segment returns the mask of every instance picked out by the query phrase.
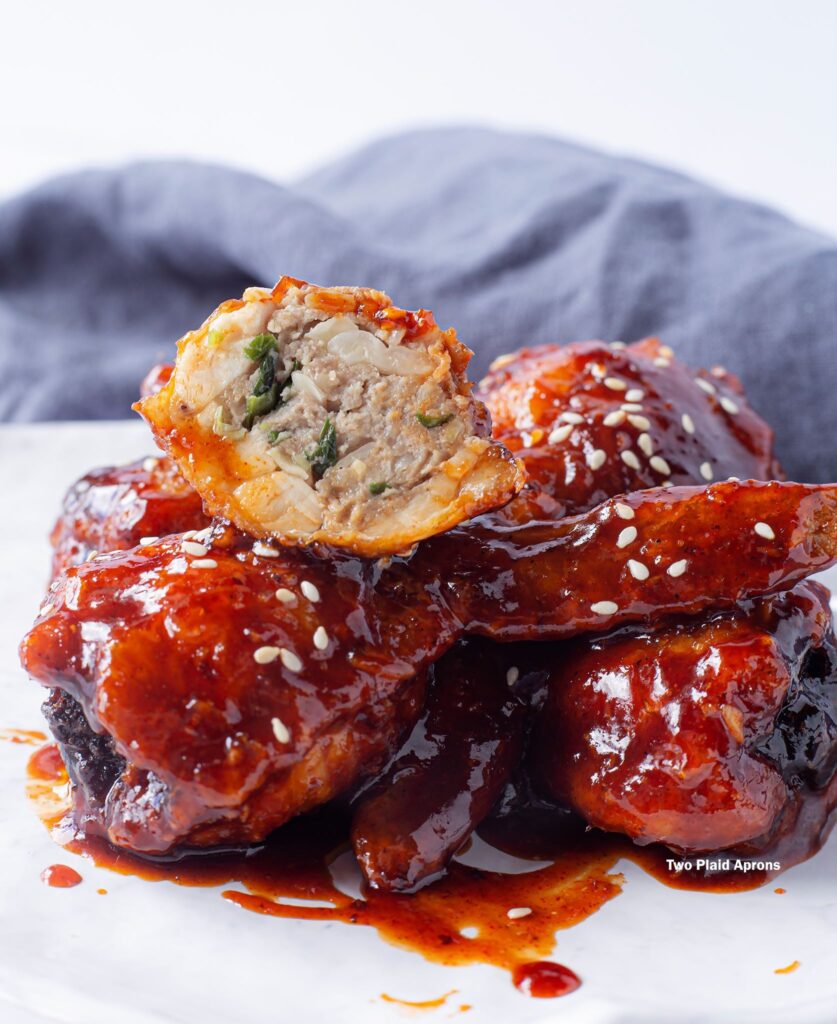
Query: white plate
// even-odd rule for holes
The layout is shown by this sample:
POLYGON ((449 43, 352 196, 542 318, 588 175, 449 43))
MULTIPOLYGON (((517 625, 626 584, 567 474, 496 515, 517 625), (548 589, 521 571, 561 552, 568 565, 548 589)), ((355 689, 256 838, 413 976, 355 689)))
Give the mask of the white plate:
MULTIPOLYGON (((560 933, 555 956, 578 972, 585 982, 575 994, 560 1000, 528 1000, 513 988, 506 973, 490 967, 445 968, 383 942, 373 930, 336 924, 274 919, 246 912, 221 899, 215 891, 114 875, 56 848, 24 797, 25 763, 31 748, 0 742, 0 1021, 7 1024, 49 1021, 85 1024, 217 1024, 399 1022, 409 1011, 379 999, 382 991, 403 1000, 427 1000, 458 989, 444 1007, 421 1013, 425 1019, 458 1019, 457 1005, 472 1004, 462 1023, 547 1021, 616 1024, 682 1021, 824 1024, 837 1018, 837 843, 833 839, 818 856, 781 876, 786 895, 774 895, 774 886, 732 896, 682 892, 659 885, 632 864, 620 865, 627 878, 623 893, 577 927, 560 933), (50 889, 38 879, 42 868, 57 862, 78 865, 85 883, 69 890, 50 889), (797 959, 802 964, 793 974, 777 975, 773 971, 797 959)), ((17 663, 16 645, 34 617, 49 568, 48 533, 66 485, 94 465, 123 462, 151 452, 147 431, 138 423, 100 424, 0 428, 0 537, 4 538, 0 577, 0 728, 41 728, 39 686, 27 680, 17 663)))

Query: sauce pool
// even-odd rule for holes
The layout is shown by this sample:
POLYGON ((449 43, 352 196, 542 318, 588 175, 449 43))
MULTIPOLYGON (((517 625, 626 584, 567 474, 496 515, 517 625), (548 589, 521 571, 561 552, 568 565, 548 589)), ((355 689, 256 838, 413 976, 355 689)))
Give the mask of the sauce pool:
MULTIPOLYGON (((556 826, 554 814, 546 827, 533 818, 502 820, 480 829, 480 835, 490 846, 525 859, 550 862, 525 873, 506 874, 454 861, 445 877, 411 895, 376 892, 363 884, 348 842, 348 817, 329 807, 291 821, 257 847, 153 859, 136 856, 95 837, 78 835, 70 824, 67 773, 55 744, 48 744, 30 755, 28 794, 59 845, 117 873, 187 886, 224 887, 220 895, 235 907, 273 917, 337 922, 373 927, 384 940, 444 965, 489 964, 507 970, 519 991, 534 998, 553 998, 574 992, 582 982, 571 969, 547 959, 554 953, 557 932, 580 923, 621 892, 625 878, 614 869, 619 861, 631 860, 660 881, 673 887, 715 892, 736 892, 759 887, 768 877, 764 872, 674 875, 666 867, 667 850, 636 846, 624 837, 588 829, 570 814, 556 826), (527 915, 508 917, 511 908, 529 908, 527 915)), ((52 866, 49 885, 78 884, 82 877, 70 867, 52 866)))

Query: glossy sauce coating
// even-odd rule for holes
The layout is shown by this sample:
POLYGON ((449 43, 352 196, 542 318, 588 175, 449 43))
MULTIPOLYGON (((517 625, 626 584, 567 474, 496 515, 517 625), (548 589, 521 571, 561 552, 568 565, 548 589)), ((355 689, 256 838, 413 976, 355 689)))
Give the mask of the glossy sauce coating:
POLYGON ((814 843, 820 830, 827 830, 831 808, 837 806, 837 779, 834 774, 837 739, 837 658, 827 591, 816 583, 805 582, 777 598, 753 603, 737 611, 648 630, 629 628, 555 650, 545 703, 538 716, 533 753, 536 779, 553 798, 577 811, 593 826, 626 834, 639 844, 661 841, 682 852, 717 851, 729 848, 752 853, 777 842, 777 833, 794 831, 803 799, 819 800, 821 819, 804 827, 814 843))
POLYGON ((762 480, 781 479, 781 470, 773 454, 773 431, 749 406, 738 378, 724 371, 695 370, 676 360, 670 349, 651 338, 626 346, 613 346, 597 341, 525 348, 495 361, 479 392, 492 415, 493 435, 524 461, 530 481, 525 491, 503 514, 517 518, 552 518, 586 510, 615 495, 652 487, 707 483, 733 477, 762 480))
POLYGON ((527 707, 508 682, 519 677, 514 648, 499 649, 484 642, 460 643, 436 663, 423 714, 393 762, 357 800, 352 823, 352 848, 371 888, 408 892, 442 874, 451 858, 493 806, 522 751, 527 707))
POLYGON ((72 486, 65 497, 61 514, 53 529, 50 539, 53 546, 52 576, 57 576, 66 568, 81 563, 95 553, 134 548, 144 539, 202 529, 209 525, 199 498, 169 459, 162 457, 149 457, 126 466, 93 470, 72 486))

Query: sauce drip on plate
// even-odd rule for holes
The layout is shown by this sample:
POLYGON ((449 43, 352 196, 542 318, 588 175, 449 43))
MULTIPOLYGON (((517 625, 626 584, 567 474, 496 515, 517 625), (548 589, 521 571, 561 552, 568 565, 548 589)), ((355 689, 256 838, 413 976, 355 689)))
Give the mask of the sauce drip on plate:
POLYGON ((571 814, 545 824, 535 816, 496 821, 480 830, 483 839, 497 849, 533 861, 532 870, 509 874, 454 861, 447 876, 410 895, 377 892, 364 887, 348 843, 348 818, 334 807, 291 821, 258 847, 164 858, 142 858, 113 847, 101 838, 75 835, 67 825, 66 772, 55 745, 49 743, 30 756, 28 794, 61 846, 117 873, 189 886, 224 886, 221 896, 236 907, 274 917, 338 922, 373 927, 386 941, 444 965, 489 964, 508 970, 516 986, 527 995, 540 997, 570 994, 582 982, 569 968, 547 960, 554 952, 556 932, 579 923, 621 892, 625 878, 614 869, 619 861, 630 860, 661 881, 675 887, 726 893, 754 888, 766 881, 766 872, 673 876, 666 866, 667 850, 635 847, 627 838, 588 829, 571 814), (526 908, 530 913, 508 916, 514 908, 526 908))
POLYGON ((41 876, 42 881, 49 886, 55 888, 70 888, 80 884, 83 880, 82 876, 74 869, 69 866, 61 864, 56 864, 48 867, 42 871, 41 876))

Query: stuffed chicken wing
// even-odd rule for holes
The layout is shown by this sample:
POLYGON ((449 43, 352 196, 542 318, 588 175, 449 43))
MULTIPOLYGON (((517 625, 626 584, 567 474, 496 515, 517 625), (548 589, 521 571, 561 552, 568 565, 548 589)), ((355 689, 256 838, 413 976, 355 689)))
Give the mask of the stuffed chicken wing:
POLYGON ((284 277, 273 290, 249 288, 242 300, 226 302, 197 330, 181 339, 175 369, 168 383, 137 406, 212 514, 224 516, 255 537, 273 536, 289 546, 324 542, 366 556, 394 553, 479 513, 504 505, 522 487, 523 470, 502 445, 492 441, 486 408, 473 398, 464 372, 471 354, 451 330, 441 332, 430 313, 399 310, 384 293, 363 288, 321 288, 284 277))

